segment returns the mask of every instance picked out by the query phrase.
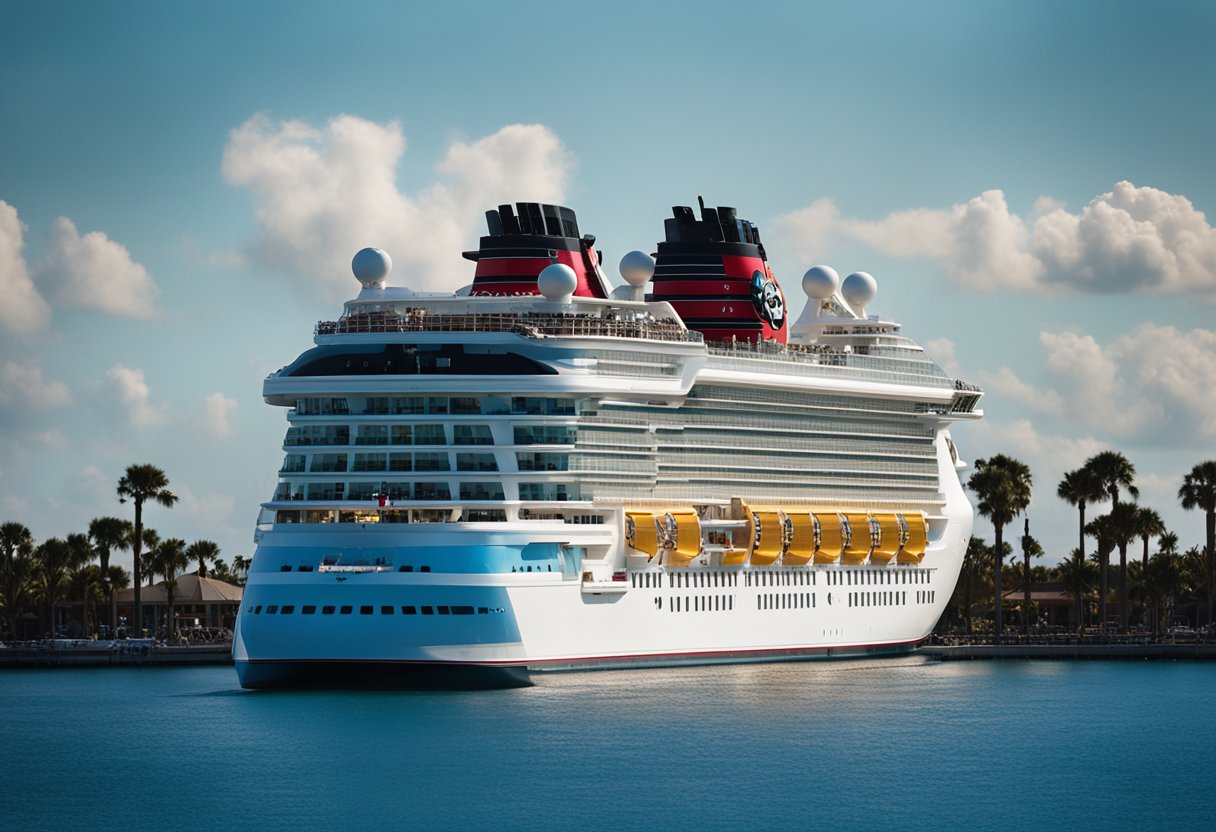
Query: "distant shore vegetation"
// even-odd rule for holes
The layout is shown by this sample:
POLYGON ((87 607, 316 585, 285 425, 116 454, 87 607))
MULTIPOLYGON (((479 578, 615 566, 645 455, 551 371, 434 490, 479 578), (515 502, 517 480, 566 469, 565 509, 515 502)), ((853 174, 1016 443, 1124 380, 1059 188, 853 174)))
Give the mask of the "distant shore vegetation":
POLYGON ((177 635, 167 623, 174 621, 174 594, 180 578, 188 573, 241 586, 250 561, 240 555, 227 562, 216 543, 205 538, 189 542, 179 538, 162 539, 155 529, 143 525, 143 511, 150 503, 170 510, 177 501, 162 470, 152 465, 130 465, 117 483, 118 502, 133 504, 133 521, 111 516, 93 518, 86 530, 36 542, 27 526, 13 520, 0 521, 0 639, 51 637, 89 638, 119 630, 117 592, 134 588, 130 635, 161 630, 170 640, 177 635), (148 615, 140 601, 145 586, 162 585, 169 600, 166 621, 148 615), (114 553, 130 551, 133 557, 133 573, 110 561, 114 553))
POLYGON ((1028 507, 1032 492, 1032 474, 1025 464, 1004 454, 977 460, 966 487, 975 495, 977 512, 992 522, 995 538, 990 542, 973 536, 967 548, 960 576, 941 625, 955 632, 990 633, 999 640, 1006 632, 1006 615, 1023 636, 1056 632, 1140 634, 1159 638, 1167 634, 1216 636, 1213 614, 1216 603, 1216 459, 1197 463, 1181 482, 1176 496, 1184 509, 1200 511, 1204 519, 1203 543, 1181 549, 1177 532, 1167 529, 1156 509, 1140 505, 1134 465, 1120 452, 1103 450, 1079 468, 1066 473, 1056 487, 1056 496, 1078 510, 1078 543, 1054 569, 1032 563, 1045 552, 1024 521, 1022 534, 1007 542, 1005 532, 1028 507), (1106 511, 1087 518, 1087 511, 1101 505, 1106 511))

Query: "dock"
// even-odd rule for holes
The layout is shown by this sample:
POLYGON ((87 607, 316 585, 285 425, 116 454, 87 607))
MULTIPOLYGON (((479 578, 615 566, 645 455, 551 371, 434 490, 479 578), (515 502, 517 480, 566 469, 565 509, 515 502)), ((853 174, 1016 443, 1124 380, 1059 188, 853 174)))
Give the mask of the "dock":
POLYGON ((222 665, 232 663, 231 643, 211 643, 192 645, 160 645, 145 639, 113 642, 82 640, 56 639, 47 641, 22 643, 0 647, 0 668, 152 666, 222 665))
POLYGON ((916 654, 944 661, 973 660, 1114 660, 1142 661, 1151 660, 1216 660, 1216 643, 1082 643, 946 644, 924 644, 915 649, 916 654))

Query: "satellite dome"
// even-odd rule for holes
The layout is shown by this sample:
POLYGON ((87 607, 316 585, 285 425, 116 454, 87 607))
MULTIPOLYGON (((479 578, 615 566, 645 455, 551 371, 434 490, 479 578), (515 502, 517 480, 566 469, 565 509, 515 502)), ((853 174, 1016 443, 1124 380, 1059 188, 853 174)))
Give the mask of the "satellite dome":
POLYGON ((847 276, 844 280, 841 288, 842 294, 848 303, 856 307, 864 307, 872 302, 877 293, 877 283, 874 277, 865 272, 856 272, 847 276))
POLYGON ((542 295, 551 300, 558 300, 571 296, 574 292, 578 285, 578 277, 572 268, 562 263, 553 263, 541 271, 537 278, 537 286, 542 295))
POLYGON ((650 255, 642 251, 635 250, 629 252, 622 257, 619 267, 619 272, 627 284, 636 289, 645 285, 653 276, 655 269, 655 262, 650 255))
POLYGON ((807 297, 816 300, 828 300, 840 287, 840 278, 836 271, 829 266, 817 265, 807 270, 802 279, 802 288, 807 297))
POLYGON ((392 267, 392 260, 388 253, 381 249, 368 247, 357 252, 352 260, 352 271, 364 288, 383 288, 386 279, 392 267))

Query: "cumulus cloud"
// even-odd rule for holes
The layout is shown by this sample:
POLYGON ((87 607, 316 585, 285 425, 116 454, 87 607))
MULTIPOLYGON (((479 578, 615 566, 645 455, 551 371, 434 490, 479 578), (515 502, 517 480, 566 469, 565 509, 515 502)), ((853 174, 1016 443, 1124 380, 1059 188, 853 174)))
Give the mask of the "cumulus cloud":
POLYGON ((455 289, 472 278, 459 252, 474 239, 484 210, 501 202, 519 200, 557 202, 563 199, 574 161, 556 135, 543 125, 510 125, 476 141, 457 141, 450 145, 437 170, 443 179, 410 196, 398 190, 395 173, 406 148, 406 138, 398 122, 381 124, 348 115, 337 116, 320 128, 299 120, 277 121, 258 114, 230 132, 221 170, 228 184, 249 189, 261 233, 249 247, 250 259, 268 268, 305 275, 341 296, 351 294, 350 260, 356 250, 369 245, 387 249, 393 258, 395 270, 409 286, 426 289, 455 289))
POLYGON ((141 428, 161 423, 165 417, 163 411, 151 402, 151 394, 142 370, 117 364, 105 373, 105 381, 112 393, 112 397, 124 408, 128 422, 134 427, 141 428))
POLYGON ((1078 467, 1098 452, 1109 449, 1109 445, 1092 436, 1078 438, 1043 431, 1029 419, 1016 419, 1009 421, 985 420, 967 429, 974 427, 974 449, 972 456, 978 458, 1004 453, 1027 462, 1039 482, 1058 481, 1064 472, 1078 467))
POLYGON ((197 495, 188 485, 175 485, 173 490, 180 500, 177 512, 195 521, 194 526, 201 528, 231 528, 233 514, 236 507, 236 500, 233 495, 221 493, 208 493, 197 495))
POLYGON ((221 393, 217 392, 205 397, 198 415, 200 429, 210 438, 217 441, 230 437, 232 433, 231 420, 237 409, 237 402, 221 393))
POLYGON ((923 348, 927 355, 933 359, 950 377, 958 378, 961 374, 961 369, 956 357, 956 346, 952 340, 943 337, 924 341, 923 348))
POLYGON ((41 368, 36 366, 22 366, 6 360, 0 367, 0 405, 19 399, 26 406, 36 408, 58 407, 68 404, 71 400, 71 395, 66 385, 61 382, 44 380, 41 368))
POLYGON ((3 301, 0 305, 0 327, 18 333, 28 333, 45 327, 50 319, 50 308, 35 286, 23 256, 25 226, 21 222, 14 207, 0 199, 0 297, 3 301))
POLYGON ((1112 438, 1138 437, 1160 444, 1183 444, 1216 439, 1216 331, 1201 329, 1181 331, 1173 327, 1147 323, 1104 346, 1091 336, 1075 332, 1041 333, 1040 340, 1045 352, 1045 366, 1052 385, 1046 390, 1022 380, 1010 367, 982 376, 985 385, 993 394, 1003 394, 1043 414, 1071 423, 1083 425, 1112 438))
POLYGON ((831 201, 819 200, 807 209, 780 217, 776 225, 782 238, 824 241, 836 237, 857 240, 891 257, 928 259, 937 262, 954 281, 967 288, 1096 293, 1156 292, 1169 293, 1194 292, 1216 297, 1216 230, 1186 197, 1121 181, 1110 191, 1094 198, 1077 214, 1047 196, 1036 200, 1032 216, 1024 219, 1010 211, 1002 190, 989 190, 966 202, 943 209, 925 208, 896 212, 876 222, 841 216, 831 201))
POLYGON ((146 268, 133 260, 127 249, 97 230, 80 235, 72 221, 60 216, 52 225, 49 251, 46 258, 38 267, 39 277, 55 287, 55 301, 64 305, 97 309, 111 314, 136 318, 150 318, 156 314, 157 287, 146 268))

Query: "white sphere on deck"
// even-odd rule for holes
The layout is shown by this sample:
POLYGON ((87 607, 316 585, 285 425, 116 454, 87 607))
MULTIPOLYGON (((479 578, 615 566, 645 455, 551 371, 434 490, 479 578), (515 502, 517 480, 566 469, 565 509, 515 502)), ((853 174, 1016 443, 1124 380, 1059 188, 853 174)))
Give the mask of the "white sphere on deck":
POLYGON ((655 269, 655 261, 650 255, 642 251, 635 250, 629 252, 622 257, 619 266, 619 272, 627 284, 636 289, 645 285, 653 276, 655 269))
POLYGON ((838 273, 829 266, 817 265, 806 271, 802 279, 802 288, 807 297, 816 300, 828 300, 840 287, 840 279, 838 273))
POLYGON ((856 272, 847 276, 842 283, 841 290, 843 296, 850 305, 864 307, 873 301, 877 293, 877 283, 874 277, 865 272, 856 272))
POLYGON ((368 247, 357 252, 352 260, 352 270, 355 276, 365 288, 382 288, 392 267, 392 260, 388 253, 381 249, 368 247))
POLYGON ((537 278, 537 285, 541 294, 552 301, 572 296, 578 284, 577 275, 571 267, 561 263, 554 263, 542 270, 537 278))

